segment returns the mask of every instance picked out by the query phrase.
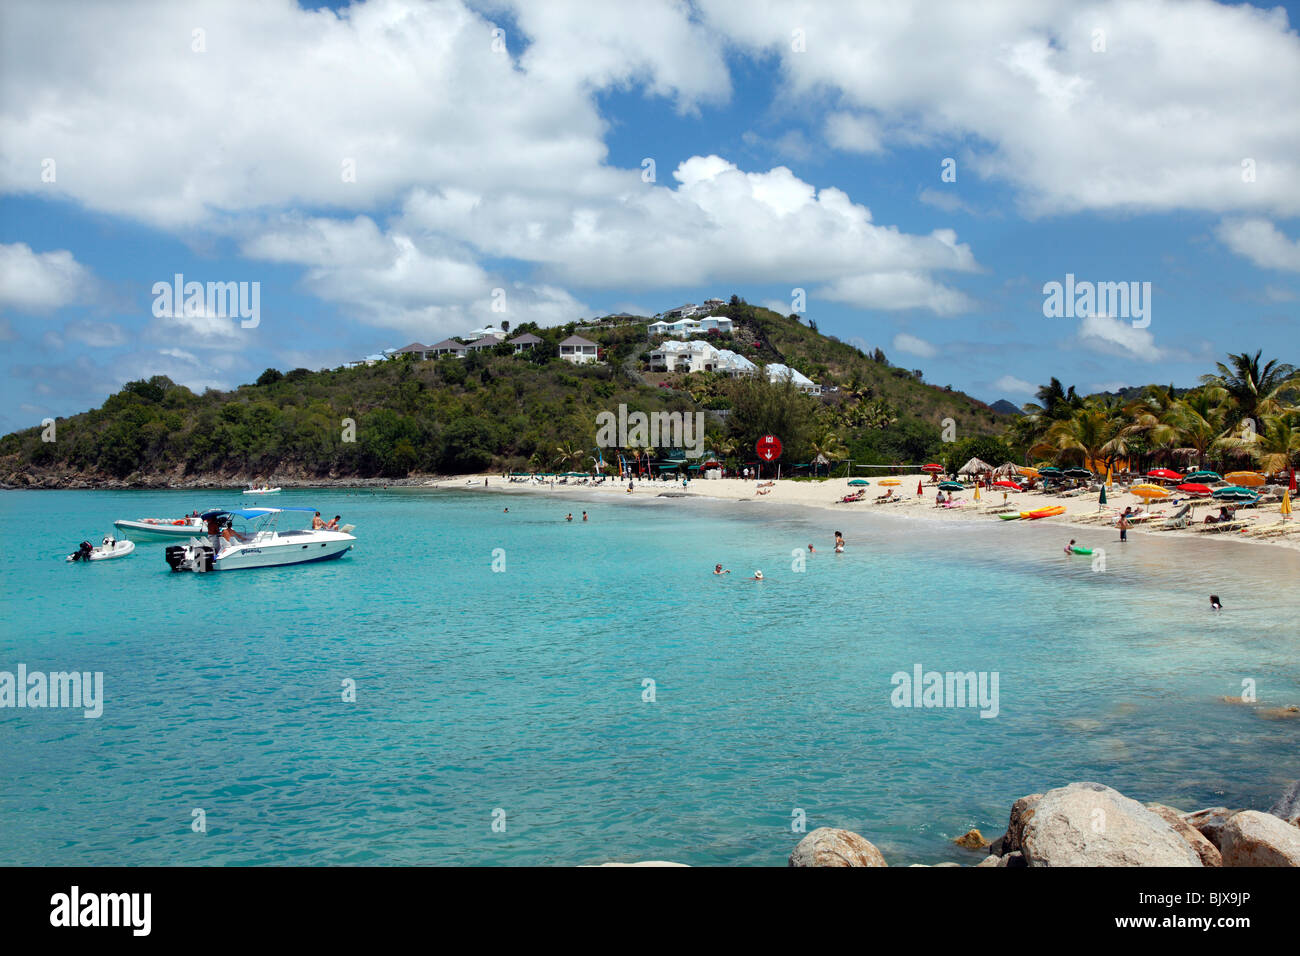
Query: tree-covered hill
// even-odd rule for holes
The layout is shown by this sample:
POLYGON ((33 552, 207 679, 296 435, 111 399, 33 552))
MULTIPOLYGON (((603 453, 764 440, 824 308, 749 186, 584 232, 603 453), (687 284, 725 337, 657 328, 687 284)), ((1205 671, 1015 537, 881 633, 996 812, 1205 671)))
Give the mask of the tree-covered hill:
POLYGON ((736 334, 716 344, 745 353, 761 363, 781 361, 836 389, 817 399, 761 381, 735 382, 710 375, 678 376, 656 388, 638 371, 649 346, 645 319, 541 329, 529 323, 510 330, 538 334, 544 344, 516 356, 507 345, 466 356, 422 361, 400 356, 372 366, 319 371, 268 369, 254 384, 198 394, 161 376, 129 383, 97 409, 60 419, 52 430, 34 427, 0 438, 0 480, 12 485, 55 474, 158 482, 199 475, 236 479, 277 475, 287 478, 401 477, 413 473, 459 474, 492 469, 587 470, 595 453, 598 414, 625 404, 631 411, 707 411, 708 446, 735 463, 750 458, 753 438, 781 423, 788 461, 808 461, 820 451, 834 460, 852 456, 859 461, 911 461, 938 453, 942 419, 953 418, 959 435, 988 435, 1000 428, 999 415, 964 394, 926 384, 915 374, 818 333, 797 320, 734 300, 723 311, 736 322, 736 334), (602 363, 578 367, 557 357, 558 341, 575 332, 601 344, 602 363))

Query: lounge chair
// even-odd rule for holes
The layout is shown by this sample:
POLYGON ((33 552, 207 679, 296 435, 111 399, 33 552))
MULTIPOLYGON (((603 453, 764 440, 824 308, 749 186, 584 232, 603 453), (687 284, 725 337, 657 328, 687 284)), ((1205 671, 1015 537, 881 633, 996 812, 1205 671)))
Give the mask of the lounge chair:
POLYGON ((1188 527, 1191 521, 1190 516, 1192 504, 1185 504, 1173 514, 1165 518, 1163 525, 1164 528, 1182 529, 1188 527))

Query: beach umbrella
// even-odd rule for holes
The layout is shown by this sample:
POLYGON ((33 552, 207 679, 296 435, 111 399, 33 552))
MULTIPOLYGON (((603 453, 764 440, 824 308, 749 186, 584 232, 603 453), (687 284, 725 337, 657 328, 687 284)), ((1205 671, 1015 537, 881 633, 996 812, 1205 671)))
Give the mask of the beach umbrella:
POLYGON ((1093 477, 1093 473, 1088 469, 1080 467, 1074 467, 1065 470, 1063 474, 1065 477, 1077 479, 1085 479, 1093 477))
POLYGON ((1107 504, 1106 486, 1103 486, 1100 492, 1099 503, 1099 507, 1107 504))
POLYGON ((1186 482, 1177 486, 1177 490, 1194 495, 1208 495, 1212 494, 1212 489, 1205 485, 1198 483, 1186 482))
POLYGON ((1280 509, 1280 513, 1284 521, 1290 518, 1292 511, 1290 493, 1289 489, 1284 493, 1280 509))
POLYGON ((1245 487, 1237 486, 1230 486, 1212 491, 1213 498, 1224 500, 1252 500, 1258 497, 1256 493, 1245 487))
POLYGON ((981 501, 980 487, 977 483, 974 490, 974 501, 981 501))
POLYGON ((882 486, 897 486, 901 484, 900 479, 894 478, 881 479, 879 483, 882 486))
POLYGON ((1293 492, 1297 491, 1297 481, 1295 469, 1291 467, 1290 471, 1289 490, 1293 492))
POLYGON ((1238 486, 1251 487, 1256 487, 1265 484, 1265 477, 1256 472, 1238 471, 1240 472, 1231 472, 1224 476, 1224 480, 1238 486))
POLYGON ((1222 476, 1216 472, 1208 470, 1199 470, 1185 476, 1184 481, 1205 483, 1211 481, 1217 482, 1223 480, 1222 476))
POLYGON ((1022 476, 1030 478, 1038 477, 1040 473, 1038 469, 1026 466, 1021 466, 1016 469, 1022 476))
POLYGON ((1177 472, 1169 469, 1160 468, 1152 470, 1147 473, 1147 477, 1173 481, 1183 481, 1183 476, 1177 472))
MULTIPOLYGON (((1106 487, 1111 487, 1113 484, 1113 467, 1108 465, 1106 475, 1106 479, 1105 483, 1106 487)), ((1104 488, 1102 501, 1104 502, 1104 488)))
POLYGON ((995 482, 995 486, 1007 488, 1018 491, 1023 490, 1017 482, 1007 479, 1003 479, 995 482))
POLYGON ((1049 466, 1038 469, 1038 474, 1043 477, 1058 477, 1062 475, 1062 470, 1055 466, 1049 466))
POLYGON ((1140 484, 1134 486, 1130 489, 1131 493, 1137 496, 1149 499, 1160 499, 1169 497, 1169 492, 1164 488, 1160 486, 1149 484, 1140 484))
POLYGON ((922 465, 922 470, 929 473, 938 473, 943 471, 943 467, 941 464, 933 463, 922 465))
POLYGON ((962 483, 954 481, 946 481, 940 483, 938 487, 940 490, 953 491, 960 491, 965 490, 965 486, 962 483))
POLYGON ((916 493, 918 496, 923 495, 923 487, 922 483, 919 479, 916 493))
POLYGON ((1020 467, 1013 463, 1007 462, 993 470, 994 475, 1000 477, 1020 474, 1020 467))
POLYGON ((848 482, 848 486, 869 486, 869 481, 862 479, 854 479, 848 482))
POLYGON ((964 465, 959 469, 958 474, 978 475, 979 474, 992 471, 992 467, 978 458, 973 457, 964 465))

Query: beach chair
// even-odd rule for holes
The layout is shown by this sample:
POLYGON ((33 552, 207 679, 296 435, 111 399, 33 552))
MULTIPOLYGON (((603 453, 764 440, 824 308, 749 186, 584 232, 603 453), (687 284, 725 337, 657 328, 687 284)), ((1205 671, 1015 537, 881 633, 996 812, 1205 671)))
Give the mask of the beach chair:
POLYGON ((1165 518, 1162 526, 1167 529, 1182 529, 1188 527, 1190 523, 1191 504, 1185 504, 1175 513, 1165 518))

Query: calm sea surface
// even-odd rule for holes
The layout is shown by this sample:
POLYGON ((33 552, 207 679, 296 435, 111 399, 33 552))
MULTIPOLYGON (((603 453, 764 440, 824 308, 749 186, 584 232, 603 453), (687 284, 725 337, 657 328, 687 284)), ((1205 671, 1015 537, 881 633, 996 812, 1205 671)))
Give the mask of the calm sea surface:
POLYGON ((764 504, 638 497, 632 504, 554 498, 395 490, 288 492, 257 504, 310 505, 357 525, 358 546, 342 560, 305 567, 180 575, 166 569, 162 543, 141 543, 129 558, 86 566, 62 560, 84 538, 97 542, 117 518, 164 516, 239 502, 235 494, 164 492, 0 492, 0 669, 103 671, 105 704, 98 720, 74 710, 0 709, 0 864, 572 864, 661 858, 693 864, 783 864, 794 842, 792 811, 805 810, 808 826, 847 826, 875 842, 892 864, 978 860, 948 842, 973 825, 997 836, 1016 797, 1076 780, 1100 780, 1136 797, 1190 809, 1219 804, 1265 809, 1300 772, 1300 720, 1267 720, 1254 708, 1220 702, 1253 679, 1262 707, 1300 703, 1300 553, 1283 549, 1137 536, 1121 548, 1113 533, 996 522, 940 525, 867 514, 804 513, 779 519, 764 504), (998 672, 999 715, 984 720, 977 709, 891 707, 892 674, 924 670, 998 672), (1107 549, 1106 570, 1060 552, 1069 536, 1107 549), (798 573, 791 549, 818 547, 798 573), (845 555, 830 553, 837 528, 849 538, 845 555), (193 810, 205 811, 207 833, 192 832, 193 810), (342 701, 345 680, 356 681, 356 703, 342 701), (1221 615, 1207 610, 1211 591, 1225 601, 1221 615), (505 832, 493 832, 494 811, 504 811, 505 832), (564 522, 587 508, 591 522, 564 522), (719 560, 734 574, 710 575, 719 560))

